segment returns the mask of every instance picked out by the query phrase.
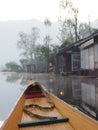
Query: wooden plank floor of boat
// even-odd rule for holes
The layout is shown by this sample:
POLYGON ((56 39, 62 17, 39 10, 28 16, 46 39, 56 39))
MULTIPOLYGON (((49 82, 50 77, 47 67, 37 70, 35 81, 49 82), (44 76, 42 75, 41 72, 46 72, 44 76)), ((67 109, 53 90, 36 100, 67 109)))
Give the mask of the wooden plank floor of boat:
MULTIPOLYGON (((64 130, 73 130, 73 129, 69 123, 70 122, 65 122, 61 123, 57 123, 46 125, 33 126, 25 127, 20 128, 20 130, 61 130, 59 129, 64 130)), ((62 116, 57 110, 55 107, 53 110, 49 110, 47 111, 45 110, 43 111, 36 109, 37 110, 33 109, 33 113, 34 112, 41 115, 50 116, 56 116, 61 118, 62 116)), ((42 106, 48 106, 49 105, 46 100, 46 98, 42 97, 44 98, 36 98, 26 99, 25 104, 25 105, 34 103, 38 104, 42 106)), ((30 117, 30 116, 23 112, 21 122, 25 122, 39 120, 35 117, 30 117)))

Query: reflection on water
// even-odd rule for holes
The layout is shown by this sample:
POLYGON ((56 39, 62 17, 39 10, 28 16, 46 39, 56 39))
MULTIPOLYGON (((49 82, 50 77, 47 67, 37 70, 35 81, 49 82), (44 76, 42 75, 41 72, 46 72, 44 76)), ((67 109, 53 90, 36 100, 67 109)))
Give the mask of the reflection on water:
POLYGON ((44 85, 47 90, 55 95, 61 99, 65 101, 75 107, 76 107, 87 114, 90 114, 90 116, 95 117, 97 120, 98 118, 98 80, 96 79, 88 79, 68 77, 57 76, 50 74, 52 75, 44 74, 28 74, 24 73, 20 74, 14 73, 0 73, 0 112, 0 119, 1 121, 5 120, 11 110, 15 104, 16 100, 18 99, 20 95, 23 91, 29 80, 32 79, 39 82, 44 85))
POLYGON ((88 112, 90 113, 97 118, 98 121, 98 84, 97 86, 98 82, 97 80, 84 80, 81 84, 81 97, 82 103, 81 104, 84 109, 88 112))
POLYGON ((95 119, 98 120, 98 80, 96 79, 87 79, 87 78, 85 79, 81 78, 77 77, 79 78, 74 78, 62 77, 58 76, 60 77, 53 77, 53 79, 54 79, 52 83, 51 82, 47 83, 51 86, 49 87, 48 88, 49 91, 49 88, 51 93, 51 87, 53 88, 52 90, 53 94, 54 94, 58 97, 75 107, 76 107, 93 118, 97 118, 95 119))

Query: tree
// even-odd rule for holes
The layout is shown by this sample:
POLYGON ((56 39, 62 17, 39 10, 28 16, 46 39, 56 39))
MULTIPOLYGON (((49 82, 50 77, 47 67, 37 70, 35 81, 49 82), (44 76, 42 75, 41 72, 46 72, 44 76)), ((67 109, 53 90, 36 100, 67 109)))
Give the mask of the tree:
POLYGON ((20 59, 20 63, 22 72, 26 72, 26 65, 30 64, 31 62, 27 59, 20 59))
POLYGON ((49 28, 51 25, 51 23, 49 19, 47 17, 44 21, 44 23, 46 27, 46 36, 44 38, 44 42, 45 44, 48 48, 47 52, 48 50, 47 55, 48 53, 47 58, 47 72, 49 68, 49 60, 50 46, 50 41, 52 40, 49 34, 49 28))
POLYGON ((39 37, 39 29, 35 27, 33 27, 32 30, 31 34, 27 34, 23 32, 19 33, 20 40, 19 40, 17 44, 18 48, 22 50, 23 51, 22 56, 23 54, 24 58, 29 60, 29 62, 33 61, 35 59, 36 55, 36 48, 35 44, 36 44, 39 37))
POLYGON ((21 55, 22 55, 27 58, 26 59, 30 58, 29 57, 29 47, 30 49, 29 44, 29 38, 27 34, 23 32, 20 32, 19 35, 20 39, 17 44, 18 48, 21 49, 23 50, 21 51, 23 51, 21 55))
MULTIPOLYGON (((65 43, 72 43, 82 38, 83 38, 83 33, 88 31, 88 28, 90 28, 89 25, 88 25, 84 23, 79 23, 78 20, 78 14, 79 12, 77 7, 75 7, 71 1, 72 0, 60 0, 60 8, 62 12, 62 13, 61 15, 59 20, 61 21, 60 36, 59 40, 60 40, 61 43, 64 43, 64 41, 68 41, 65 43), (65 15, 62 16, 62 15, 63 14, 65 15)), ((91 33, 90 31, 89 33, 91 33)))
POLYGON ((61 23, 61 27, 59 29, 59 38, 58 36, 60 43, 64 43, 66 40, 66 44, 68 44, 74 42, 74 38, 75 40, 74 36, 75 37, 73 32, 72 34, 73 30, 73 25, 72 27, 73 24, 71 20, 65 20, 65 21, 61 23))
POLYGON ((31 38, 30 42, 31 42, 30 47, 31 49, 29 50, 31 50, 30 52, 31 56, 33 51, 33 59, 37 58, 36 57, 36 47, 37 41, 39 38, 40 37, 39 34, 40 31, 39 28, 33 27, 32 30, 30 38, 31 38))
MULTIPOLYGON (((46 26, 46 36, 44 37, 44 43, 47 44, 48 47, 49 48, 49 44, 52 39, 51 39, 49 34, 49 28, 51 26, 51 23, 50 20, 47 18, 44 20, 44 24, 46 26)), ((48 57, 49 57, 49 54, 48 54, 48 57)), ((49 50, 49 49, 48 49, 49 50)), ((49 52, 48 53, 49 53, 49 52)))
POLYGON ((55 44, 51 44, 50 49, 51 49, 50 54, 49 61, 52 65, 53 67, 55 64, 55 59, 58 47, 59 46, 55 44))
POLYGON ((13 62, 8 62, 7 64, 6 62, 6 66, 5 64, 7 71, 14 72, 20 72, 21 70, 21 68, 17 63, 13 62))
POLYGON ((72 2, 70 1, 72 0, 60 0, 60 8, 64 13, 65 15, 60 17, 60 21, 61 19, 63 21, 63 25, 61 25, 65 27, 61 29, 63 30, 60 31, 64 32, 65 29, 65 35, 67 31, 67 34, 69 38, 67 39, 70 39, 71 42, 73 42, 74 38, 76 42, 78 38, 77 35, 77 20, 78 12, 78 8, 76 8, 74 7, 72 2), (74 34, 76 35, 73 35, 74 34))
POLYGON ((44 21, 45 26, 49 27, 50 25, 51 27, 51 22, 47 17, 44 21))
POLYGON ((40 67, 48 69, 47 70, 47 72, 49 68, 46 67, 48 67, 46 63, 48 63, 46 62, 51 63, 52 67, 54 65, 56 52, 57 46, 58 45, 50 44, 50 47, 48 48, 47 44, 43 44, 42 46, 41 44, 37 46, 37 60, 39 61, 43 61, 43 63, 45 63, 42 67, 41 65, 40 67), (50 61, 47 61, 48 53, 48 51, 50 52, 49 55, 50 53, 49 58, 48 60, 50 61), (48 49, 49 49, 50 50, 48 50, 48 49), (43 67, 43 66, 44 66, 45 67, 43 67))
POLYGON ((48 52, 52 50, 48 50, 50 49, 48 48, 47 44, 43 44, 42 46, 41 44, 37 46, 37 59, 41 59, 39 60, 45 59, 47 62, 48 52))

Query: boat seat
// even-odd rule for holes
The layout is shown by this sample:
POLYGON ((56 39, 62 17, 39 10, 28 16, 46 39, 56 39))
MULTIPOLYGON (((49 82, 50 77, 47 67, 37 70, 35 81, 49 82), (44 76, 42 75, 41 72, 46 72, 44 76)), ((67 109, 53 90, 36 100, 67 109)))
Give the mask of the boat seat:
POLYGON ((67 122, 68 120, 69 119, 65 117, 65 118, 49 119, 41 120, 40 120, 28 122, 21 122, 18 124, 19 128, 25 127, 32 126, 44 125, 56 123, 67 122))

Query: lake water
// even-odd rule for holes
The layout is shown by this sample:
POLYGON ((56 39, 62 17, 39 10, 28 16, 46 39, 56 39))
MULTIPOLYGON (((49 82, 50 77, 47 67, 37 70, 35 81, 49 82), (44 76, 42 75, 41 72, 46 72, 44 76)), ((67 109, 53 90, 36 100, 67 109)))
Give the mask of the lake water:
POLYGON ((31 78, 34 80, 38 81, 42 81, 42 83, 45 83, 46 80, 43 79, 48 79, 47 76, 49 75, 45 74, 28 74, 24 73, 20 74, 14 73, 6 73, 0 72, 0 126, 2 123, 7 117, 14 106, 19 97, 25 88, 31 78))
POLYGON ((12 76, 8 73, 0 73, 0 125, 1 123, 1 122, 5 120, 9 114, 9 113, 14 106, 16 101, 22 92, 23 90, 23 85, 19 83, 22 81, 18 80, 14 80, 15 77, 10 77, 12 76))
POLYGON ((90 79, 86 78, 86 79, 74 77, 67 77, 57 76, 53 74, 28 74, 24 73, 20 74, 14 73, 4 73, 0 72, 0 124, 5 120, 14 106, 17 100, 25 88, 27 84, 31 78, 34 80, 39 82, 44 85, 47 90, 55 95, 64 101, 65 101, 70 104, 74 107, 78 108, 78 109, 95 119, 96 118, 97 120, 98 116, 98 79, 90 79))

